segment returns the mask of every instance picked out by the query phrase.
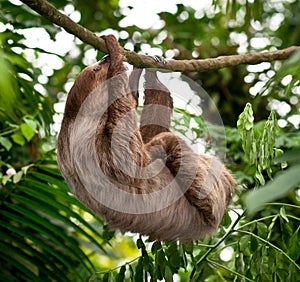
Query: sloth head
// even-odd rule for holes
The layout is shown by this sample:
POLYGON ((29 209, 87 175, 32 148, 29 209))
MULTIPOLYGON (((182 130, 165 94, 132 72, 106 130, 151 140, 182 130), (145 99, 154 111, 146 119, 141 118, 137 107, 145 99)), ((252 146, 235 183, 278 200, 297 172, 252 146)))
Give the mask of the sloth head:
POLYGON ((80 107, 88 95, 98 86, 107 80, 107 75, 109 66, 111 61, 109 56, 105 56, 98 62, 92 65, 87 67, 80 73, 70 91, 67 99, 65 111, 65 118, 75 119, 80 107))

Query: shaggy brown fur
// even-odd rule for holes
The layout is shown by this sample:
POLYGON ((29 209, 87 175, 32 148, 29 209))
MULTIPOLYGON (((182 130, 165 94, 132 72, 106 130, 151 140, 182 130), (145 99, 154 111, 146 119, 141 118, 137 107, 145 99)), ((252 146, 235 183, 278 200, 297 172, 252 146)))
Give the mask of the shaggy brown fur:
MULTIPOLYGON (((110 55, 94 65, 86 68, 81 72, 68 95, 61 129, 58 139, 58 161, 60 168, 72 191, 86 206, 105 219, 110 227, 124 232, 129 231, 149 235, 152 239, 189 241, 195 239, 200 239, 215 232, 222 218, 227 205, 231 200, 233 188, 237 183, 219 160, 211 156, 195 154, 184 141, 169 131, 173 104, 169 91, 157 78, 155 72, 145 71, 145 101, 140 123, 142 128, 138 129, 136 112, 137 100, 136 89, 130 90, 126 69, 120 47, 114 36, 104 36, 110 55)), ((138 80, 138 75, 134 74, 131 78, 138 80)))

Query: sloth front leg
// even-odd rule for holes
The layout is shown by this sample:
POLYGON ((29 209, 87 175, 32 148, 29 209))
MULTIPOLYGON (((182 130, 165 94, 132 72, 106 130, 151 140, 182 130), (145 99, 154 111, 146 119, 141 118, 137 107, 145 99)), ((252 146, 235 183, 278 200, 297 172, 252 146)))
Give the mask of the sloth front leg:
POLYGON ((144 149, 144 145, 140 134, 138 128, 136 110, 136 101, 130 89, 129 80, 126 71, 127 70, 123 62, 124 58, 121 47, 116 39, 113 35, 102 36, 106 43, 110 58, 110 63, 107 74, 107 83, 108 99, 107 118, 105 122, 104 128, 101 134, 97 135, 97 144, 99 160, 102 168, 106 175, 123 184, 129 184, 133 186, 140 186, 143 181, 140 176, 140 172, 141 168, 146 166, 150 163, 150 159, 147 153, 144 149))
POLYGON ((160 133, 165 132, 169 132, 171 124, 171 118, 173 110, 173 101, 170 92, 167 87, 162 84, 158 79, 156 71, 149 70, 147 69, 145 73, 144 96, 144 105, 143 110, 141 115, 140 130, 144 143, 149 142, 152 138, 160 133))
POLYGON ((113 135, 113 130, 115 129, 117 124, 126 116, 128 121, 126 122, 129 129, 134 126, 136 131, 137 122, 135 114, 136 101, 131 92, 130 93, 129 81, 126 73, 127 69, 124 63, 125 58, 122 53, 122 49, 117 40, 113 35, 102 36, 102 37, 106 43, 107 48, 109 52, 110 62, 107 73, 108 106, 107 113, 108 115, 105 132, 109 135, 113 135))

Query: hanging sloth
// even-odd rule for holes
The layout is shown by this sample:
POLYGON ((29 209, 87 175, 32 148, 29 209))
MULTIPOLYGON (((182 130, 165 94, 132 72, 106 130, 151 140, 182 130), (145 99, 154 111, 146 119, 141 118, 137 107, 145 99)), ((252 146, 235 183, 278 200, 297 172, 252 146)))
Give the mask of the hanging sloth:
POLYGON ((168 89, 158 80, 155 71, 145 70, 145 98, 140 120, 140 128, 138 125, 136 109, 138 101, 137 85, 141 71, 133 71, 129 78, 119 43, 113 35, 103 36, 110 54, 96 64, 85 68, 77 78, 67 98, 64 116, 57 146, 59 167, 71 189, 78 199, 95 213, 105 219, 110 228, 139 233, 160 241, 172 241, 179 240, 184 242, 203 238, 216 232, 226 208, 232 197, 232 193, 236 182, 224 166, 217 158, 202 154, 197 154, 181 139, 170 132, 171 117, 173 109, 173 102, 168 89))

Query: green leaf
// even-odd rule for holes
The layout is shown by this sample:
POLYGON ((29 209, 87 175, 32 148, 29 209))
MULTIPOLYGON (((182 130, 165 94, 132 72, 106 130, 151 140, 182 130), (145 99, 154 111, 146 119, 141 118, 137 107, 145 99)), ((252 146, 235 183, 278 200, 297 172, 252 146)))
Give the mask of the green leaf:
POLYGON ((186 253, 187 252, 188 254, 192 254, 194 249, 194 245, 191 241, 190 243, 185 243, 184 242, 183 247, 186 253))
POLYGON ((189 128, 190 124, 191 118, 190 116, 184 115, 183 118, 184 123, 187 128, 189 128))
POLYGON ((180 254, 178 248, 178 246, 176 242, 171 242, 168 247, 166 251, 166 254, 168 258, 169 264, 172 268, 172 270, 174 269, 177 271, 179 269, 181 262, 180 254))
POLYGON ((5 244, 4 244, 0 242, 0 247, 3 254, 3 259, 11 265, 13 265, 18 269, 21 274, 22 272, 22 276, 29 277, 30 281, 34 281, 38 282, 39 280, 38 275, 33 265, 31 267, 30 264, 31 257, 26 254, 13 246, 5 244), (27 262, 28 261, 27 265, 25 262, 27 262), (14 256, 11 255, 14 254, 14 256))
MULTIPOLYGON (((78 225, 69 220, 67 217, 63 216, 56 211, 60 210, 64 212, 71 218, 78 220, 82 225, 87 227, 95 235, 100 235, 89 223, 85 221, 76 213, 69 208, 69 206, 66 206, 51 197, 54 193, 57 196, 65 197, 65 198, 69 203, 78 204, 80 203, 68 195, 58 190, 53 189, 53 193, 51 196, 51 189, 49 189, 49 186, 31 179, 30 182, 40 189, 32 189, 19 185, 20 189, 29 195, 35 198, 34 202, 29 199, 26 201, 32 203, 32 206, 36 207, 39 210, 44 211, 54 217, 63 222, 68 226, 70 226, 76 230, 83 235, 97 246, 103 251, 104 250, 100 243, 92 236, 82 228, 78 225), (50 202, 49 199, 54 199, 50 202)), ((57 198, 61 200, 61 198, 57 198)))
MULTIPOLYGON (((4 221, 0 221, 0 226, 1 226, 22 237, 26 238, 34 243, 45 251, 49 255, 56 259, 68 268, 72 268, 71 267, 70 263, 66 260, 66 258, 61 255, 57 250, 45 243, 42 239, 37 236, 32 232, 28 232, 4 221)), ((8 213, 0 209, 0 213, 7 216, 12 219, 17 219, 15 218, 17 217, 10 213, 8 213)), ((22 223, 22 217, 19 217, 20 223, 22 223)))
POLYGON ((241 113, 237 122, 237 126, 240 131, 242 132, 243 130, 250 131, 253 127, 254 123, 253 125, 254 118, 253 114, 252 105, 249 103, 247 103, 245 107, 243 112, 241 113))
POLYGON ((165 266, 167 261, 166 260, 164 251, 162 249, 160 250, 159 250, 156 256, 158 264, 162 267, 165 266))
POLYGON ((165 268, 164 277, 166 282, 173 282, 173 275, 170 268, 168 267, 170 266, 166 266, 165 268))
POLYGON ((152 254, 155 255, 159 249, 160 250, 162 248, 161 243, 159 241, 155 241, 152 246, 151 249, 152 254))
POLYGON ((117 276, 117 280, 115 281, 119 282, 123 282, 125 278, 125 274, 126 268, 124 265, 120 268, 120 270, 117 276))
POLYGON ((251 214, 259 210, 267 203, 284 196, 292 189, 296 187, 300 184, 300 175, 299 173, 300 169, 300 165, 295 165, 297 166, 291 167, 279 175, 274 178, 274 181, 269 182, 264 186, 254 191, 247 192, 245 195, 244 200, 248 213, 251 214))
POLYGON ((24 146, 25 142, 25 140, 23 136, 17 133, 13 133, 15 134, 11 135, 12 140, 17 144, 21 146, 24 146))
POLYGON ((181 257, 178 251, 173 253, 172 253, 170 257, 169 256, 169 261, 170 265, 176 269, 177 271, 180 267, 181 263, 181 257))
POLYGON ((22 171, 24 174, 25 176, 27 173, 28 169, 34 166, 34 164, 32 164, 22 167, 22 171))
POLYGON ((257 225, 258 235, 263 238, 266 238, 268 230, 268 228, 265 223, 261 222, 257 222, 257 225))
POLYGON ((300 163, 300 148, 298 147, 296 148, 295 148, 285 152, 284 154, 277 154, 274 160, 274 163, 281 162, 287 162, 296 163, 300 163))
POLYGON ((281 229, 282 243, 286 248, 288 247, 288 243, 290 240, 292 236, 293 232, 292 227, 291 229, 291 224, 284 222, 286 221, 281 221, 281 229))
POLYGON ((222 225, 226 228, 228 228, 231 224, 232 220, 227 210, 224 214, 222 221, 222 225))
POLYGON ((22 169, 21 171, 19 171, 15 174, 13 176, 13 183, 15 184, 19 182, 22 178, 23 174, 23 173, 22 169))
POLYGON ((257 249, 258 247, 259 246, 258 241, 255 237, 251 237, 250 245, 250 249, 253 254, 257 249))
POLYGON ((142 249, 143 264, 146 271, 148 271, 149 267, 149 262, 150 262, 148 254, 146 250, 147 249, 142 249))
POLYGON ((12 145, 12 144, 8 138, 6 137, 1 137, 0 135, 0 144, 8 151, 11 149, 12 145))
POLYGON ((26 123, 22 123, 20 126, 21 131, 23 135, 26 139, 28 141, 30 141, 35 135, 35 131, 26 123))
MULTIPOLYGON (((59 269, 56 265, 52 260, 50 256, 48 256, 42 252, 37 250, 33 244, 29 244, 26 242, 26 238, 23 238, 14 233, 8 232, 5 229, 0 231, 0 237, 6 241, 5 245, 7 248, 12 247, 9 245, 13 245, 14 251, 10 251, 4 255, 5 252, 2 247, 0 253, 2 258, 11 255, 13 262, 18 256, 17 261, 21 263, 22 257, 24 252, 26 255, 31 256, 26 260, 25 264, 34 265, 33 267, 37 268, 41 271, 46 274, 50 277, 56 278, 56 281, 60 281, 59 273, 59 269), (50 270, 54 270, 54 272, 50 270)), ((14 264, 14 262, 11 263, 14 264)), ((21 267, 24 268, 24 266, 21 267)), ((1 245, 1 241, 0 244, 1 245)))
POLYGON ((251 280, 252 282, 253 278, 253 275, 251 271, 251 268, 248 268, 246 271, 245 276, 251 280))
POLYGON ((193 118, 195 121, 199 126, 201 128, 205 127, 205 123, 202 118, 201 116, 193 116, 193 118))
POLYGON ((239 241, 239 248, 240 252, 243 252, 248 246, 250 241, 250 237, 249 235, 245 235, 241 237, 239 241))
POLYGON ((280 216, 287 222, 289 222, 288 218, 287 218, 285 209, 286 208, 282 207, 280 209, 280 216))
MULTIPOLYGON (((10 214, 5 211, 2 211, 3 214, 11 218, 12 218, 18 222, 27 226, 33 230, 37 231, 43 234, 51 241, 62 248, 64 252, 74 259, 78 259, 82 258, 82 260, 85 256, 81 249, 78 247, 78 243, 72 238, 68 236, 63 232, 62 232, 61 228, 57 226, 52 224, 49 220, 37 214, 33 211, 29 209, 24 208, 19 205, 12 204, 6 203, 6 205, 16 212, 16 214, 10 214), (63 242, 69 242, 67 244, 63 242)), ((87 264, 83 260, 83 265, 87 264)))
POLYGON ((261 170, 260 166, 258 166, 256 171, 255 174, 255 178, 259 181, 260 185, 265 185, 265 180, 261 171, 261 170))
POLYGON ((2 184, 5 185, 6 185, 6 184, 12 176, 10 175, 4 175, 2 179, 2 184))
MULTIPOLYGON (((102 282, 110 282, 111 280, 111 272, 106 272, 108 273, 105 273, 102 279, 102 282)), ((101 281, 97 279, 96 281, 99 282, 97 281, 101 281)), ((95 281, 94 279, 93 281, 95 281)))
MULTIPOLYGON (((45 174, 47 173, 42 173, 34 171, 33 171, 29 173, 35 177, 33 178, 35 178, 44 182, 47 182, 55 185, 61 189, 63 191, 69 191, 69 187, 67 185, 63 180, 62 177, 55 177, 51 175, 45 174)), ((62 193, 66 194, 63 192, 62 192, 62 193)))
POLYGON ((19 105, 19 103, 14 86, 14 78, 11 72, 11 67, 8 63, 7 57, 2 46, 2 41, 1 39, 0 58, 0 74, 1 72, 0 81, 0 90, 1 88, 0 97, 1 102, 0 105, 0 116, 1 120, 6 119, 16 122, 18 121, 18 116, 16 113, 16 105, 19 105))
POLYGON ((134 281, 138 282, 143 281, 144 276, 143 273, 143 260, 141 257, 138 261, 138 263, 135 270, 136 270, 135 274, 134 281))
POLYGON ((266 123, 265 124, 259 148, 259 162, 260 166, 263 170, 270 167, 270 159, 274 157, 274 152, 275 140, 277 135, 278 129, 278 125, 276 116, 275 111, 272 110, 266 123))
POLYGON ((291 258, 296 261, 298 260, 300 256, 300 251, 299 253, 300 247, 300 241, 299 226, 298 228, 292 236, 290 241, 289 250, 288 248, 288 253, 291 258))
POLYGON ((130 281, 134 281, 134 272, 133 268, 131 264, 128 265, 129 271, 130 281))
POLYGON ((242 140, 242 146, 245 153, 245 160, 249 162, 249 164, 255 164, 256 162, 256 141, 254 135, 254 122, 253 124, 254 119, 252 107, 250 103, 247 103, 244 110, 240 115, 238 120, 237 123, 238 132, 242 140))
POLYGON ((167 263, 163 249, 159 249, 155 257, 155 269, 158 276, 157 278, 161 281, 164 275, 166 263, 167 263))
POLYGON ((30 127, 34 132, 37 128, 37 124, 38 125, 37 121, 31 119, 26 117, 23 118, 23 119, 25 123, 29 126, 30 126, 30 127))
POLYGON ((142 239, 139 238, 137 241, 137 248, 140 249, 145 249, 145 246, 142 240, 142 239))

